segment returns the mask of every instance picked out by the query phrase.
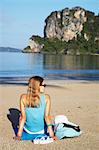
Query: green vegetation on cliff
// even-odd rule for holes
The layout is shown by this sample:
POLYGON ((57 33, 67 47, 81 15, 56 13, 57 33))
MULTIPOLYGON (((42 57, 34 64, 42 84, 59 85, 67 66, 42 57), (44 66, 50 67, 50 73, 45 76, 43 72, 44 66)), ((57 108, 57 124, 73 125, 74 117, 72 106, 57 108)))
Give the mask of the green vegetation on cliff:
MULTIPOLYGON (((35 36, 35 41, 38 41, 39 44, 44 44, 44 46, 41 50, 41 52, 46 53, 52 53, 59 54, 57 53, 63 54, 61 53, 66 54, 83 54, 87 53, 85 54, 95 53, 99 53, 99 40, 97 40, 95 41, 93 37, 93 35, 88 41, 84 38, 84 34, 82 32, 82 35, 77 37, 77 40, 74 39, 70 41, 66 42, 67 41, 62 41, 58 39, 54 38, 56 39, 41 38, 40 36, 35 36)), ((92 34, 94 34, 93 32, 92 34)))
POLYGON ((36 41, 40 44, 44 44, 44 46, 41 50, 41 52, 46 53, 63 53, 66 48, 67 48, 68 44, 68 43, 64 41, 64 42, 56 38, 54 39, 43 38, 39 36, 33 36, 35 40, 36 41))

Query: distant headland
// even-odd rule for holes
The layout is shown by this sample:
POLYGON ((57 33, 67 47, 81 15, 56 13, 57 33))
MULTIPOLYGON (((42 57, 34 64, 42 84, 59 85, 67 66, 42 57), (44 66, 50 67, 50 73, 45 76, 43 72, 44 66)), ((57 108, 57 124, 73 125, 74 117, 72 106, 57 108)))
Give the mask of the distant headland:
POLYGON ((0 52, 21 52, 21 49, 14 48, 10 47, 0 47, 0 52))
POLYGON ((50 14, 45 20, 44 35, 44 37, 41 37, 37 35, 33 35, 29 40, 28 46, 23 49, 22 52, 36 52, 46 53, 65 54, 94 54, 99 53, 99 15, 95 16, 95 14, 94 13, 84 9, 80 7, 75 7, 71 9, 67 8, 66 8, 60 11, 55 11, 50 14))

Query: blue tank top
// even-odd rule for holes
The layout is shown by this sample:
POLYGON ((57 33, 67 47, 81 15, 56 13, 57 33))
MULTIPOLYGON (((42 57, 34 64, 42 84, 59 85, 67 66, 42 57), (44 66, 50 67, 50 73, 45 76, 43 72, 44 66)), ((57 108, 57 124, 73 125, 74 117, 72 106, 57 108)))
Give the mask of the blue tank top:
POLYGON ((45 96, 46 95, 42 94, 40 96, 40 106, 38 107, 26 107, 25 109, 26 117, 26 121, 24 125, 24 126, 28 131, 33 132, 38 132, 42 130, 44 130, 44 115, 46 103, 45 100, 45 96))

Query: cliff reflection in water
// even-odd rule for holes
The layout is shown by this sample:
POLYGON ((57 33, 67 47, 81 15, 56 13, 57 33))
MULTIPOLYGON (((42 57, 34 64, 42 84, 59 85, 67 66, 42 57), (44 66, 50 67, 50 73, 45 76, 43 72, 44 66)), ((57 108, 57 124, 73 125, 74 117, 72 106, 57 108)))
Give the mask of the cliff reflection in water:
POLYGON ((99 56, 95 55, 94 56, 92 55, 77 55, 79 56, 75 55, 44 55, 43 60, 44 66, 43 64, 45 70, 46 69, 99 69, 99 56))
POLYGON ((43 58, 44 63, 43 68, 44 66, 44 76, 51 79, 65 79, 82 80, 99 80, 99 56, 94 56, 82 55, 76 56, 78 55, 44 55, 44 60, 43 58))

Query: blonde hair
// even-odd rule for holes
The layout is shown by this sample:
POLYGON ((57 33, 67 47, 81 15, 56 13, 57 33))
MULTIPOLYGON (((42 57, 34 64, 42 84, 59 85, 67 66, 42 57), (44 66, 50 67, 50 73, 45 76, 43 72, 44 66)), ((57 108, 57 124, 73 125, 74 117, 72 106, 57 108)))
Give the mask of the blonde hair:
POLYGON ((35 77, 31 77, 29 80, 28 85, 28 87, 26 99, 25 106, 28 107, 39 107, 40 101, 40 86, 41 86, 44 79, 42 77, 38 76, 33 76, 35 77))

